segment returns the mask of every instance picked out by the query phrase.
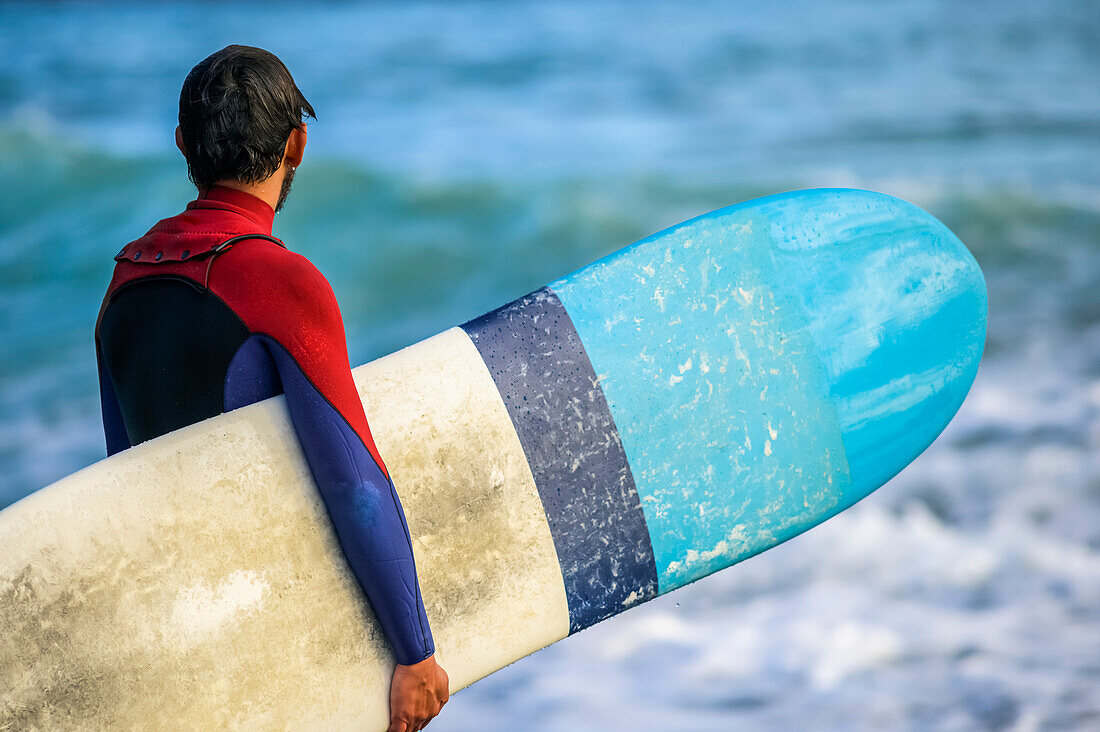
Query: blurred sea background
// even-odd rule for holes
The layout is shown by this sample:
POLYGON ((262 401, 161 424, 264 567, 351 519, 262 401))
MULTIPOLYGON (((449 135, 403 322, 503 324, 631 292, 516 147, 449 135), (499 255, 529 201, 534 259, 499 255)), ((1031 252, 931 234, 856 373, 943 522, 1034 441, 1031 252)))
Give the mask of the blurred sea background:
POLYGON ((1100 11, 1095 2, 682 2, 459 0, 381 3, 2 3, 0 16, 0 507, 104 456, 91 332, 116 251, 195 197, 173 139, 180 85, 193 64, 230 42, 262 46, 282 57, 315 110, 306 157, 274 232, 314 261, 331 280, 343 310, 355 366, 480 314, 656 230, 718 207, 782 190, 822 186, 866 187, 909 199, 941 218, 977 255, 989 287, 989 339, 983 365, 965 405, 940 439, 899 476, 848 512, 778 548, 541 651, 456 695, 430 730, 1100 729, 1100 11))

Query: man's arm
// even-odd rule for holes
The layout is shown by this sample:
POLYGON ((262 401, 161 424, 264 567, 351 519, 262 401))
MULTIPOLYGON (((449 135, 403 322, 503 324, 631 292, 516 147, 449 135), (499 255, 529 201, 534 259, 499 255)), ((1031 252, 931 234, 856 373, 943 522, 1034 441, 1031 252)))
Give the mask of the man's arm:
POLYGON ((102 419, 104 428, 107 456, 113 455, 132 446, 126 431, 112 378, 104 362, 97 333, 95 347, 96 345, 97 362, 100 388, 102 419))
POLYGON ((261 333, 279 373, 294 427, 351 568, 364 589, 392 647, 398 663, 406 665, 416 664, 434 653, 434 646, 416 575, 410 537, 400 501, 375 446, 351 374, 342 319, 333 292, 322 274, 303 258, 291 254, 293 258, 280 288, 286 297, 273 298, 270 307, 275 317, 261 333))
MULTIPOLYGON (((372 457, 364 441, 338 409, 315 385, 303 370, 298 359, 282 344, 267 336, 265 342, 277 366, 295 430, 352 570, 368 595, 377 617, 391 643, 398 664, 415 665, 434 653, 434 646, 418 584, 409 535, 401 504, 391 481, 372 457)), ((327 349, 335 348, 334 339, 314 342, 315 347, 327 349)), ((338 356, 328 355, 318 360, 337 361, 338 356)), ((351 377, 345 355, 343 369, 351 377)))
MULTIPOLYGON (((434 661, 434 645, 421 598, 406 521, 393 483, 371 456, 362 439, 310 381, 284 346, 271 339, 265 339, 278 368, 294 426, 350 565, 366 593, 398 659, 390 689, 391 732, 414 732, 436 716, 449 697, 447 674, 434 661)), ((347 357, 343 355, 343 369, 351 380, 347 357)))
POLYGON ((394 652, 398 664, 391 687, 391 730, 420 730, 448 699, 448 679, 434 659, 434 645, 417 579, 409 532, 398 495, 376 448, 350 370, 342 318, 332 289, 318 270, 301 256, 263 244, 228 251, 223 257, 248 256, 250 266, 213 268, 213 275, 238 273, 212 288, 222 292, 255 335, 261 338, 276 364, 294 428, 353 573, 365 591, 394 652))

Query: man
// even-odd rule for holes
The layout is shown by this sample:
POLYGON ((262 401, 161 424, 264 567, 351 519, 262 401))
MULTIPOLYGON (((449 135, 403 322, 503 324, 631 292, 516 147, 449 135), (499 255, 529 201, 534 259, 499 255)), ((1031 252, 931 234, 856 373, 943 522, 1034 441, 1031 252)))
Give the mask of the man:
POLYGON ((448 700, 448 677, 434 658, 434 646, 418 584, 407 526, 395 489, 376 448, 351 376, 341 315, 332 290, 318 270, 271 235, 274 214, 282 208, 307 141, 305 118, 315 114, 279 58, 259 48, 230 45, 194 66, 182 87, 176 141, 199 195, 181 214, 160 221, 146 234, 122 249, 96 326, 96 345, 108 455, 219 413, 284 392, 294 427, 351 568, 368 596, 397 659, 390 690, 391 732, 414 732, 423 728, 448 700))

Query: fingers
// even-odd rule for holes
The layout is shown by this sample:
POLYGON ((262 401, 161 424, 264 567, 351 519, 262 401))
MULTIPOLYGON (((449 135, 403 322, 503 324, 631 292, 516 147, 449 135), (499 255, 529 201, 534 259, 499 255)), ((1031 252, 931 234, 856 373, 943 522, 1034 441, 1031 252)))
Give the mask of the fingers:
POLYGON ((417 720, 411 720, 408 732, 419 732, 428 726, 428 725, 438 714, 438 710, 433 714, 429 714, 417 720))
POLYGON ((438 704, 432 713, 423 711, 418 714, 414 712, 407 712, 398 717, 392 719, 386 732, 419 732, 425 728, 438 714, 442 707, 442 704, 438 704))
POLYGON ((387 732, 419 732, 428 726, 428 725, 439 713, 443 705, 441 702, 437 707, 434 713, 430 713, 409 719, 392 719, 387 732))

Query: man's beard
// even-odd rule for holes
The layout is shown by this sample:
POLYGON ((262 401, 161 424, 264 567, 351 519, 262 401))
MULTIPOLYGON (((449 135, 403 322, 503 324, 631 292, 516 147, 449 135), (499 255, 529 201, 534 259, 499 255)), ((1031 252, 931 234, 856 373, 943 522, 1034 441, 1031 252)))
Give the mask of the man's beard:
POLYGON ((279 212, 282 208, 289 194, 294 176, 296 171, 295 167, 288 166, 288 168, 283 179, 279 196, 277 203, 274 209, 275 212, 279 212))

